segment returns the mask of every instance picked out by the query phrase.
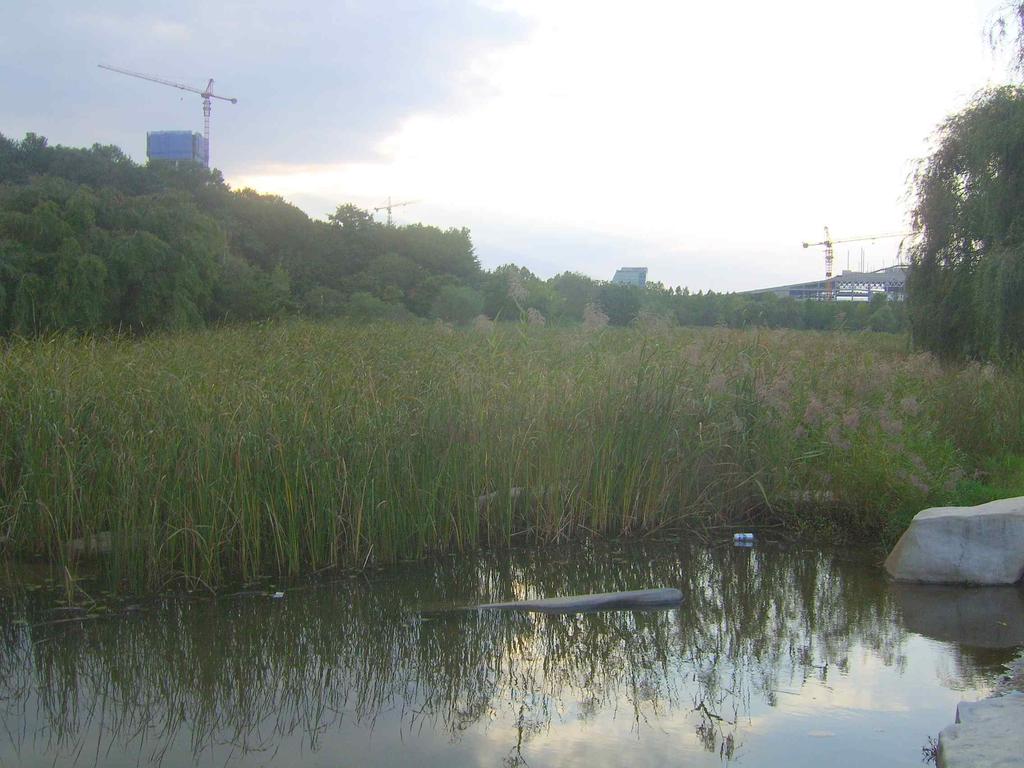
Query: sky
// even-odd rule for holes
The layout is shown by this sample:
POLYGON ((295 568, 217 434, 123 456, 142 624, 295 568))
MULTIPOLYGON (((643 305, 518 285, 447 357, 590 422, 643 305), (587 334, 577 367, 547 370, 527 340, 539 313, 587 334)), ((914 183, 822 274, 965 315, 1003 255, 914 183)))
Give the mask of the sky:
MULTIPOLYGON (((836 240, 909 231, 910 179, 944 117, 965 107, 979 88, 1010 81, 1005 53, 993 52, 986 34, 1003 0, 781 0, 777 2, 509 0, 356 0, 273 2, 111 0, 94 3, 7 0, 0 5, 0 134, 18 138, 31 131, 64 145, 116 144, 144 163, 146 130, 203 129, 199 96, 100 69, 99 62, 200 87, 212 76, 216 92, 239 102, 214 101, 210 155, 231 186, 280 195, 320 219, 345 202, 371 209, 393 199, 395 222, 469 228, 484 268, 515 261, 544 278, 569 270, 608 280, 619 266, 647 266, 649 279, 696 290, 735 291, 821 278, 824 272, 822 248, 801 248, 801 242, 822 240, 826 224, 836 240)), ((900 237, 836 244, 836 269, 886 266, 897 261, 900 237)))

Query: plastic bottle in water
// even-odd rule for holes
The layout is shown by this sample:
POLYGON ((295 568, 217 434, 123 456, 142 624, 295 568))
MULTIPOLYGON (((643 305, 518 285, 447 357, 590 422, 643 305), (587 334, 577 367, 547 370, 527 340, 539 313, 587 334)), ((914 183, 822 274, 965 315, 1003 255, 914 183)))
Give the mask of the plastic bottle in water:
POLYGON ((735 546, 747 546, 745 547, 753 546, 754 542, 754 533, 735 533, 733 540, 735 546))

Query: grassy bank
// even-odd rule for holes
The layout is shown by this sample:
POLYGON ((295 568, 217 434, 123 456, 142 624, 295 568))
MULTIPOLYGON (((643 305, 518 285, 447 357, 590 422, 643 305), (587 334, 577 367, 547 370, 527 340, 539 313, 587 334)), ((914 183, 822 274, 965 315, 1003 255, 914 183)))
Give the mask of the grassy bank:
POLYGON ((8 555, 44 556, 74 572, 83 544, 108 535, 112 549, 103 566, 135 588, 158 588, 179 578, 214 586, 225 579, 290 574, 528 539, 544 542, 588 535, 634 535, 664 529, 756 522, 780 524, 797 533, 877 540, 894 534, 922 506, 986 492, 977 469, 1024 450, 1024 375, 978 366, 943 368, 930 356, 908 354, 900 336, 646 328, 594 331, 518 327, 456 332, 439 326, 375 325, 356 327, 293 322, 131 340, 56 339, 8 342, 0 362, 0 538, 8 555))

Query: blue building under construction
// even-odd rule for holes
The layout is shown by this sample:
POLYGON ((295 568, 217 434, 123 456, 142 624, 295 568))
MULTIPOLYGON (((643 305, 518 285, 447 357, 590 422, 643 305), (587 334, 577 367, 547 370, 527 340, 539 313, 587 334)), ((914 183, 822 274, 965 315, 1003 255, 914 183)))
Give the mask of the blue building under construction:
POLYGON ((153 160, 177 162, 197 162, 208 168, 209 162, 208 150, 205 139, 201 134, 188 131, 159 131, 147 132, 147 156, 149 160, 153 160))

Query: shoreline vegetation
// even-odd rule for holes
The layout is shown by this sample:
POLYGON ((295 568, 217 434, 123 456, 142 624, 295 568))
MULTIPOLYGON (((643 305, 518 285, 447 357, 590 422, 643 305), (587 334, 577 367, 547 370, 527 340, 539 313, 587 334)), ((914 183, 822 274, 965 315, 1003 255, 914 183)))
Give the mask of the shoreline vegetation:
POLYGON ((776 526, 792 535, 835 542, 892 542, 918 510, 937 504, 976 503, 1021 491, 1024 448, 1024 375, 1014 367, 942 363, 929 354, 909 353, 905 337, 892 334, 677 328, 652 319, 627 329, 481 323, 467 330, 440 324, 292 320, 118 339, 68 336, 5 340, 0 370, 0 548, 8 559, 45 559, 70 577, 86 566, 132 591, 161 590, 176 584, 214 588, 237 579, 278 578, 517 543, 707 531, 718 526, 776 526))

